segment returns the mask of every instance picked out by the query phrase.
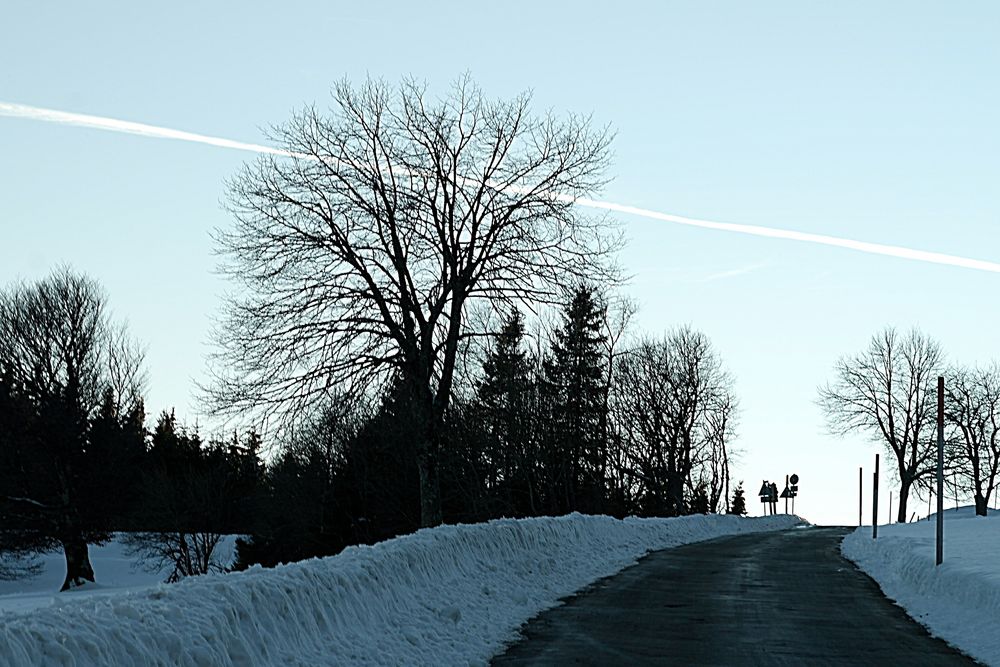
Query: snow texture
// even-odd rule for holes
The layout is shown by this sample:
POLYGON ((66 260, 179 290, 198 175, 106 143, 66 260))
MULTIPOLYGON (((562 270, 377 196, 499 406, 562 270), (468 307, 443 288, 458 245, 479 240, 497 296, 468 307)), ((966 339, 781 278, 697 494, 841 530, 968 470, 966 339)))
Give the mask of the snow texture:
POLYGON ((944 513, 944 563, 935 567, 936 534, 935 519, 915 523, 880 526, 877 540, 873 540, 870 526, 860 528, 846 537, 841 545, 842 553, 875 580, 885 593, 932 633, 984 664, 1000 666, 1000 634, 997 629, 1000 613, 1000 519, 992 510, 989 517, 975 517, 974 507, 964 507, 944 513))
POLYGON ((518 636, 518 628, 531 617, 598 579, 616 573, 650 551, 731 534, 790 528, 801 521, 792 515, 747 519, 730 516, 697 516, 672 519, 625 519, 574 514, 566 517, 492 521, 484 524, 437 527, 370 546, 351 547, 335 557, 306 561, 269 570, 254 568, 246 572, 194 578, 137 592, 86 598, 29 612, 0 612, 0 665, 215 665, 433 665, 484 664, 518 636))

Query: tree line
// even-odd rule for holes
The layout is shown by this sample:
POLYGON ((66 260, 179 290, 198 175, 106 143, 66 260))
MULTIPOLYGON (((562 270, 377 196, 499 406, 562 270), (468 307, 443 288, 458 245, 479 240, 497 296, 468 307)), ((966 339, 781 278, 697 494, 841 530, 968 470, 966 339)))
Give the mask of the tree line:
MULTIPOLYGON (((31 574, 31 554, 62 548, 68 565, 64 589, 95 580, 86 545, 106 542, 115 531, 127 531, 126 545, 149 567, 169 571, 169 581, 228 567, 212 556, 222 535, 239 533, 237 567, 274 564, 336 553, 351 544, 371 543, 417 529, 421 524, 420 483, 414 429, 419 422, 400 377, 369 402, 331 396, 273 442, 269 458, 259 433, 205 438, 164 410, 149 430, 145 424, 143 355, 138 344, 108 318, 106 297, 96 282, 63 267, 41 281, 0 290, 0 327, 5 345, 0 358, 0 544, 7 577, 31 574)), ((444 420, 440 466, 443 518, 451 523, 581 512, 627 516, 670 516, 731 510, 745 514, 741 488, 730 491, 729 469, 736 403, 719 356, 704 335, 686 326, 624 347, 620 343, 627 315, 614 316, 597 287, 581 285, 570 291, 551 326, 539 328, 532 344, 522 312, 513 309, 479 351, 472 353, 444 420)))

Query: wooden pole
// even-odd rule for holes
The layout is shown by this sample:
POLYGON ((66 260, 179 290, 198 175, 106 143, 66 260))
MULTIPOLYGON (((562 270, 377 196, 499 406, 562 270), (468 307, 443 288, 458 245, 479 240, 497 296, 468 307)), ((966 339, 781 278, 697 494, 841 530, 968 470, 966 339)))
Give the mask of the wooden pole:
POLYGON ((873 474, 873 509, 872 513, 873 519, 873 539, 877 539, 877 532, 878 524, 877 520, 878 510, 878 484, 879 462, 879 455, 876 453, 875 464, 875 470, 873 474))
POLYGON ((944 437, 944 377, 939 375, 937 386, 937 401, 938 405, 937 416, 937 495, 936 548, 936 565, 942 564, 943 560, 944 519, 943 514, 943 459, 944 437))

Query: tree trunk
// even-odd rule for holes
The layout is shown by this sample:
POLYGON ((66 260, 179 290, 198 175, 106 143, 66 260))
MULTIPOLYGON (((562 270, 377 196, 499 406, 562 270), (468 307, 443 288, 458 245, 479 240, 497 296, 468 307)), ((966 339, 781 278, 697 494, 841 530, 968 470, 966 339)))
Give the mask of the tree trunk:
POLYGON ((94 573, 90 562, 88 546, 85 540, 80 536, 63 540, 63 545, 65 556, 67 573, 60 592, 82 586, 87 582, 95 583, 94 573))
POLYGON ((440 525, 443 521, 442 514, 438 456, 438 448, 426 440, 419 446, 417 455, 420 483, 421 527, 432 527, 440 525))
POLYGON ((988 503, 986 498, 982 494, 977 492, 975 495, 976 516, 987 516, 988 503))
POLYGON ((897 515, 897 523, 906 523, 907 519, 907 504, 908 496, 912 483, 904 479, 900 483, 899 503, 897 515))

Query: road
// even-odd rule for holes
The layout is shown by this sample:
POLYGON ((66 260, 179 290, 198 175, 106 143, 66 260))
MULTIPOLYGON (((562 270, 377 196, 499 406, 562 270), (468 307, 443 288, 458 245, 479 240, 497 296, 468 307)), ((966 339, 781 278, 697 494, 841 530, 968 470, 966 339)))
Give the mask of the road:
POLYGON ((807 528, 724 538, 657 552, 617 575, 598 582, 558 607, 543 613, 523 627, 524 639, 493 660, 493 665, 640 665, 644 664, 713 665, 971 665, 975 663, 932 636, 883 595, 876 584, 840 555, 839 544, 847 528, 807 528))

